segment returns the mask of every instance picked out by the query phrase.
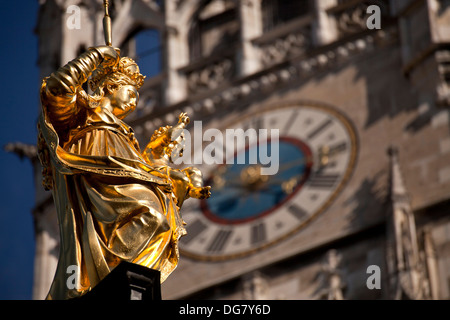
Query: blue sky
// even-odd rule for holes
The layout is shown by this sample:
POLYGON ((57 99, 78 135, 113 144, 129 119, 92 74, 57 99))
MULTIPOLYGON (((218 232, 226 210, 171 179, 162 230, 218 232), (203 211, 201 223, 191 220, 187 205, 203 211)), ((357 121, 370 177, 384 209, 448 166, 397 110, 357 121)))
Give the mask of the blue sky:
POLYGON ((9 142, 19 142, 35 144, 36 138, 36 121, 39 108, 38 100, 39 81, 39 73, 37 65, 37 38, 33 31, 36 25, 38 10, 38 0, 24 0, 22 1, 2 1, 0 8, 2 45, 0 52, 1 69, 0 86, 0 108, 1 112, 0 121, 0 237, 0 299, 31 299, 32 287, 34 252, 34 236, 33 221, 31 211, 34 205, 33 171, 31 164, 27 159, 21 160, 14 154, 6 153, 2 147, 9 142))

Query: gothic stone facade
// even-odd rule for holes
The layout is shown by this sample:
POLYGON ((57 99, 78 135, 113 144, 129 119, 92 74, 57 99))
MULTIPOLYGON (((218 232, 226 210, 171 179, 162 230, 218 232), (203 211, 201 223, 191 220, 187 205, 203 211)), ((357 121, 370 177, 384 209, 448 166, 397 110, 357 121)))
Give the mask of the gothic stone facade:
MULTIPOLYGON (((299 231, 274 244, 245 255, 223 259, 200 259, 187 253, 186 241, 180 245, 182 255, 179 267, 162 286, 163 299, 450 299, 450 217, 450 145, 449 116, 450 6, 447 0, 314 0, 294 1, 272 0, 168 0, 160 2, 144 0, 115 0, 113 9, 113 44, 132 56, 137 53, 138 32, 147 29, 158 30, 161 42, 161 73, 145 80, 137 113, 127 121, 134 127, 141 143, 145 144, 155 129, 164 124, 173 123, 180 112, 188 112, 192 121, 201 120, 204 128, 221 128, 224 123, 241 119, 258 111, 288 103, 328 105, 348 118, 356 132, 357 148, 354 167, 346 182, 326 208, 299 231), (371 288, 369 277, 378 270, 380 277, 379 289, 371 288), (367 10, 372 4, 377 6, 375 11, 367 10)), ((101 1, 42 0, 37 29, 40 41, 39 61, 43 77, 91 45, 103 43, 101 25, 101 1), (69 29, 66 22, 72 13, 67 11, 70 5, 77 5, 80 10, 80 29, 69 29)), ((37 241, 34 298, 43 298, 50 284, 57 260, 58 233, 50 195, 37 187, 35 215, 37 241)), ((40 180, 38 168, 36 174, 37 186, 40 180)))

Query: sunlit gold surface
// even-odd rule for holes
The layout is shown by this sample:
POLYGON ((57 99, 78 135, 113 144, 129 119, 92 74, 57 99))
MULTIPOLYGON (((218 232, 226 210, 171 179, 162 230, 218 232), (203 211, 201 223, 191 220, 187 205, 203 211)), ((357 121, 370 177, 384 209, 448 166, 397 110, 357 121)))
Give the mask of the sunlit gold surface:
POLYGON ((104 8, 105 12, 105 15, 103 19, 103 24, 104 34, 106 45, 111 46, 112 44, 112 30, 111 19, 109 13, 109 2, 108 0, 104 0, 103 3, 104 8))
POLYGON ((66 299, 82 295, 92 288, 123 260, 135 263, 161 271, 161 281, 165 280, 178 263, 178 239, 186 233, 179 211, 184 200, 189 197, 205 198, 210 196, 209 187, 202 187, 201 173, 195 168, 176 170, 171 168, 169 152, 179 144, 182 138, 181 129, 190 121, 186 114, 181 114, 179 123, 173 127, 162 128, 142 153, 132 130, 122 119, 135 109, 139 99, 138 91, 144 80, 135 61, 121 56, 119 50, 108 46, 100 46, 90 49, 43 80, 41 91, 42 110, 39 123, 39 155, 43 168, 44 187, 52 190, 59 221, 61 234, 59 263, 48 297, 50 299, 66 299), (69 289, 67 285, 67 268, 72 265, 78 266, 78 288, 69 289), (81 87, 88 79, 94 95, 88 95, 81 87), (180 132, 176 139, 166 133, 180 132))

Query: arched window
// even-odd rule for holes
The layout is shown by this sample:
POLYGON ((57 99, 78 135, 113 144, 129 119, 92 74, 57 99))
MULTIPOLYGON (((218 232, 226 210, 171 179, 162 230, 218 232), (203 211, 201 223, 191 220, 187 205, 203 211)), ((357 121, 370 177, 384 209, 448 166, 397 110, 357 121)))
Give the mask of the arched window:
POLYGON ((156 76, 161 72, 162 68, 161 41, 159 31, 155 29, 138 29, 129 36, 122 46, 122 56, 128 56, 134 59, 138 64, 142 74, 143 74, 149 78, 156 76))
POLYGON ((144 85, 139 92, 140 96, 139 102, 135 111, 126 118, 130 121, 150 113, 161 105, 162 48, 160 34, 159 30, 153 29, 149 29, 139 28, 130 34, 121 46, 121 55, 130 57, 136 61, 139 66, 141 74, 147 76, 144 85))
POLYGON ((189 35, 190 51, 190 60, 192 61, 223 52, 225 50, 234 48, 239 39, 239 25, 237 9, 234 1, 226 0, 214 0, 207 3, 196 15, 193 20, 193 24, 189 35))
POLYGON ((266 32, 271 30, 277 26, 283 24, 292 20, 308 14, 312 7, 311 0, 263 0, 262 5, 262 9, 263 31, 266 32))

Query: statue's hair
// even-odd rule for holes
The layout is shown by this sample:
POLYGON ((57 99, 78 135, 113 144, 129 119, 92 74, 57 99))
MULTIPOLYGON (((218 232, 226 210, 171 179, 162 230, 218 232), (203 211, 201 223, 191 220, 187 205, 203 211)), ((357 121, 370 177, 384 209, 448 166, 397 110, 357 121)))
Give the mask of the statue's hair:
POLYGON ((105 67, 101 65, 93 72, 90 80, 89 81, 89 85, 92 91, 96 92, 99 89, 103 91, 107 84, 130 85, 134 86, 138 89, 142 86, 145 78, 140 72, 138 66, 134 60, 128 57, 122 57, 119 61, 118 65, 114 68, 109 67, 105 67))
POLYGON ((121 76, 120 74, 115 73, 103 79, 101 83, 95 90, 92 95, 89 96, 92 104, 91 107, 97 106, 104 97, 104 96, 113 92, 109 88, 110 86, 114 87, 126 85, 135 85, 130 79, 125 76, 121 76))

